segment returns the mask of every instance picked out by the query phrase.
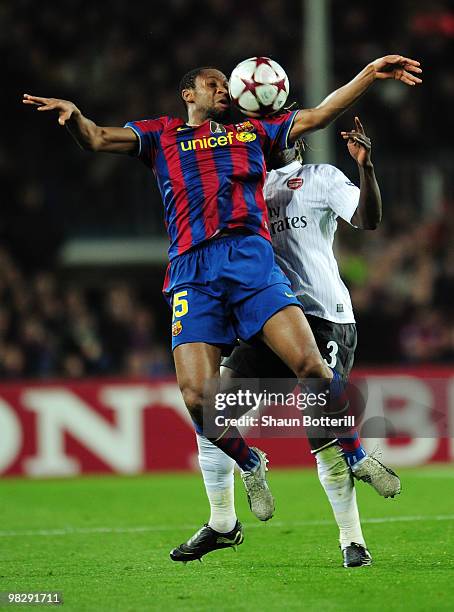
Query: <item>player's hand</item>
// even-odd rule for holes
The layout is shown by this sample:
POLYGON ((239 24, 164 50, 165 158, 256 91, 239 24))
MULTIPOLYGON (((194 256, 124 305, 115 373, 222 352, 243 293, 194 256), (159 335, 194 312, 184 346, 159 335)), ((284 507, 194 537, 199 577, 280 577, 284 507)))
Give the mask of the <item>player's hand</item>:
POLYGON ((27 94, 24 94, 22 102, 28 105, 36 106, 38 111, 50 111, 54 110, 58 112, 58 123, 63 126, 73 115, 80 112, 78 108, 71 102, 66 100, 51 98, 40 97, 27 94))
POLYGON ((378 79, 393 79, 398 80, 409 86, 414 86, 422 83, 422 80, 416 75, 422 73, 422 69, 420 67, 420 62, 400 55, 389 55, 379 58, 371 63, 375 70, 375 77, 378 79))
POLYGON ((371 140, 366 134, 363 126, 360 121, 359 117, 355 117, 355 127, 352 131, 346 132, 344 131, 340 133, 343 139, 347 141, 347 146, 350 154, 358 164, 358 165, 363 167, 371 163, 371 140))

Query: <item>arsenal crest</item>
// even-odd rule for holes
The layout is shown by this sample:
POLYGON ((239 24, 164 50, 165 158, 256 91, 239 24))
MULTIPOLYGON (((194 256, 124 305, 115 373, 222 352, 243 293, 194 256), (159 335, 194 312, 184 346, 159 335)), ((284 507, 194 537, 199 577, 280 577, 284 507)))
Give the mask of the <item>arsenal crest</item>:
POLYGON ((303 184, 304 180, 303 179, 299 177, 294 177, 296 178, 292 178, 287 181, 287 187, 292 190, 297 190, 301 188, 303 184))

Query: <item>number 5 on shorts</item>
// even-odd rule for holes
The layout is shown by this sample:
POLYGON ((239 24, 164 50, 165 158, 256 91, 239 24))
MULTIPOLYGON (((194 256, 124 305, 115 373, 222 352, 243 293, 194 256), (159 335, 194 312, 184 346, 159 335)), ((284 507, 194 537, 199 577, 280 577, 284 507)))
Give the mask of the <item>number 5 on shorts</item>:
POLYGON ((188 302, 185 298, 188 294, 187 290, 174 293, 173 300, 173 317, 181 317, 187 314, 188 310, 188 302))

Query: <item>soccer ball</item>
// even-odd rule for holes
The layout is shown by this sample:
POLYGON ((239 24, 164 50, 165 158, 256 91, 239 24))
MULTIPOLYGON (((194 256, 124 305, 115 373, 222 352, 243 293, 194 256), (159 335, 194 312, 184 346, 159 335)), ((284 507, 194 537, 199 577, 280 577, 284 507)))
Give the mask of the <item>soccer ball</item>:
POLYGON ((229 80, 229 93, 233 102, 243 114, 252 117, 263 117, 274 114, 284 106, 289 93, 289 80, 283 68, 275 61, 266 57, 252 57, 241 62, 234 69, 229 80))

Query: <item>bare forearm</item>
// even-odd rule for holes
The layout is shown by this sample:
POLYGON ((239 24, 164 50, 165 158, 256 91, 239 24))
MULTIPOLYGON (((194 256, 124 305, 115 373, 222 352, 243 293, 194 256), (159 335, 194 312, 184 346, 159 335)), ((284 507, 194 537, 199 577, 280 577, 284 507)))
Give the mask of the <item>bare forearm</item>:
POLYGON ((352 218, 352 223, 362 229, 376 229, 380 223, 382 218, 382 203, 380 191, 375 174, 373 164, 370 162, 363 166, 359 166, 360 182, 360 195, 358 207, 352 218))
POLYGON ((373 65, 369 64, 353 79, 350 82, 336 90, 329 95, 316 107, 312 109, 301 110, 296 117, 289 136, 290 142, 293 142, 304 134, 324 128, 328 125, 343 113, 350 107, 365 93, 375 80, 375 70, 373 65))
POLYGON ((93 151, 98 151, 114 153, 131 153, 136 150, 138 140, 136 134, 131 128, 113 127, 98 127, 94 122, 83 115, 80 110, 73 102, 62 99, 41 97, 28 94, 24 94, 23 103, 34 107, 41 112, 46 112, 50 111, 58 113, 58 122, 60 126, 65 126, 82 149, 93 151))
POLYGON ((98 152, 121 153, 130 153, 136 150, 137 144, 137 136, 131 128, 115 127, 103 127, 96 125, 93 121, 82 115, 78 108, 66 123, 66 127, 78 144, 85 150, 98 152))
POLYGON ((97 151, 101 140, 100 133, 102 128, 98 126, 91 120, 84 116, 78 108, 72 114, 70 118, 65 124, 68 130, 74 139, 83 150, 97 151))

